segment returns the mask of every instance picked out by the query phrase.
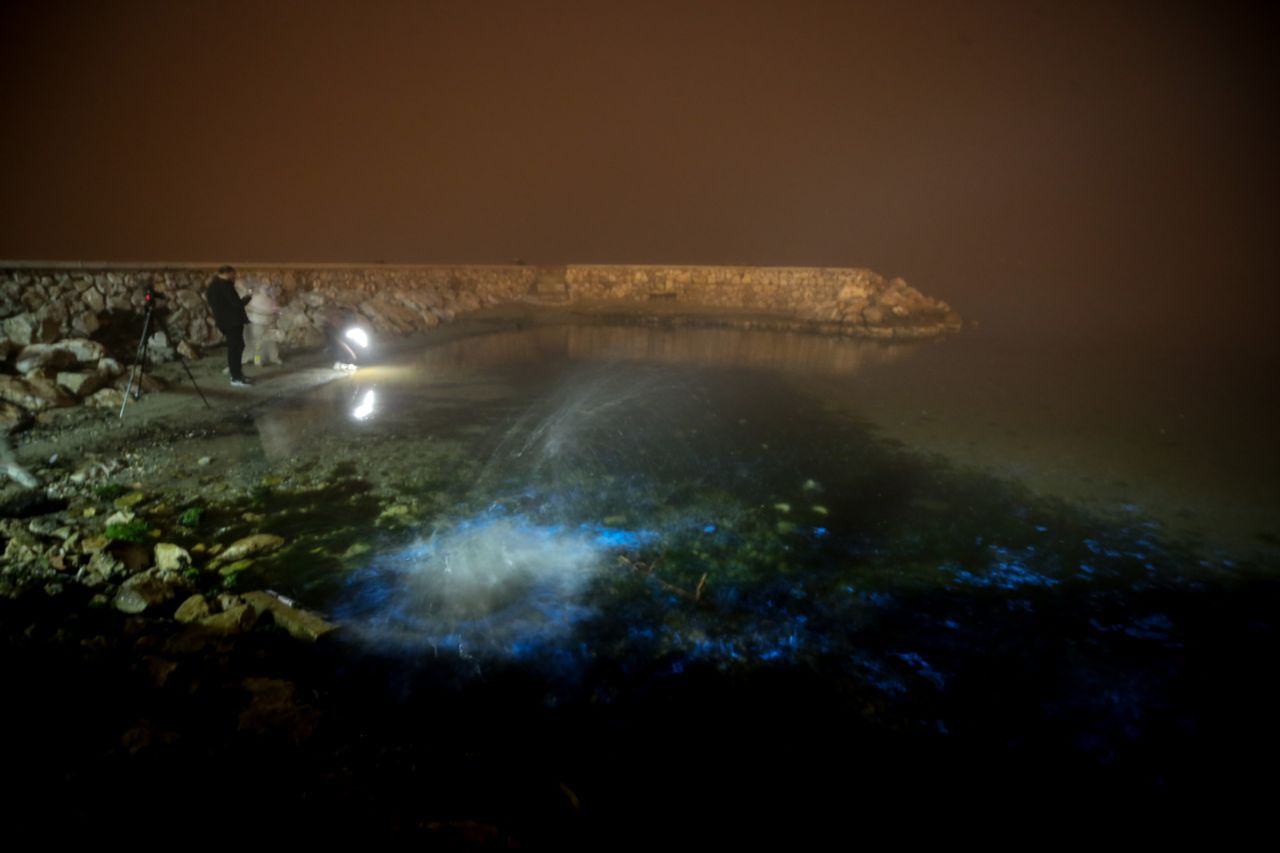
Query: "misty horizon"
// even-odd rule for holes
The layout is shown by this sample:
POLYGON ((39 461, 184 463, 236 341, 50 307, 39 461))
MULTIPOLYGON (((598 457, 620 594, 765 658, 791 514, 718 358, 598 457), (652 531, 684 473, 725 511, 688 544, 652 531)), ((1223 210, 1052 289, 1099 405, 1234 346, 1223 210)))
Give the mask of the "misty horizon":
POLYGON ((0 257, 12 260, 409 263, 626 263, 868 267, 947 301, 968 317, 1044 318, 1156 314, 1153 325, 1235 322, 1252 328, 1271 292, 1270 230, 1276 216, 1273 25, 1259 6, 1212 9, 1192 4, 981 4, 709 3, 600 6, 560 1, 542 4, 279 3, 262 6, 53 3, 6 7, 0 14, 12 41, 0 62, 0 99, 10 124, 1 165, 9 201, 0 215, 0 257))

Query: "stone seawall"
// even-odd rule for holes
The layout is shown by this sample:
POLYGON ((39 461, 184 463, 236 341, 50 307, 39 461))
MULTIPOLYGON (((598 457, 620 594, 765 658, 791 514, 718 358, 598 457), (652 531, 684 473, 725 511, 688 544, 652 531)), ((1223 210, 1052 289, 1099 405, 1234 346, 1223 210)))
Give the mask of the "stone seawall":
POLYGON ((669 302, 781 316, 813 324, 820 330, 869 337, 927 337, 958 329, 961 320, 945 303, 925 296, 899 278, 890 279, 864 268, 798 268, 794 267, 622 266, 580 265, 567 267, 564 276, 566 293, 571 302, 609 300, 669 302))
MULTIPOLYGON (((888 279, 868 269, 760 267, 576 265, 558 267, 458 265, 454 266, 238 265, 240 290, 275 284, 280 306, 275 335, 285 349, 313 348, 323 344, 323 318, 330 308, 340 307, 361 315, 381 335, 405 335, 428 330, 478 308, 516 301, 564 306, 620 317, 678 318, 681 322, 758 324, 763 316, 795 328, 880 339, 933 337, 960 328, 960 319, 945 303, 925 297, 900 278, 888 279)), ((88 401, 110 406, 117 399, 123 368, 133 361, 149 290, 158 294, 148 352, 153 360, 172 360, 179 345, 202 347, 222 341, 203 296, 213 265, 0 264, 0 430, 27 422, 31 412, 88 401)))

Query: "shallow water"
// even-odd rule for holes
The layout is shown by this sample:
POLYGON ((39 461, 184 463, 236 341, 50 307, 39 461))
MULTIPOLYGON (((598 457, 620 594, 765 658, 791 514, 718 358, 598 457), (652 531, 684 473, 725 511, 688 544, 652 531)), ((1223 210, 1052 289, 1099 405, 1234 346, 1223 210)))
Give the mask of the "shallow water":
POLYGON ((1234 756, 1272 746, 1262 675, 1275 649, 1275 479, 1263 437, 1231 422, 1228 388, 1204 400, 1103 352, 1057 353, 1039 362, 980 334, 915 347, 762 332, 575 325, 487 335, 421 351, 332 382, 309 398, 262 411, 237 440, 245 469, 258 475, 289 466, 327 471, 325 489, 278 497, 262 529, 287 536, 292 546, 253 569, 259 581, 337 619, 350 654, 389 667, 362 696, 379 707, 448 720, 463 749, 535 749, 608 789, 607 802, 635 795, 620 764, 663 758, 730 783, 778 771, 779 754, 808 774, 827 753, 936 798, 974 772, 1011 790, 1030 778, 1062 795, 1202 796, 1206 774, 1236 771, 1234 756), (694 730, 711 750, 695 763, 671 745, 694 730), (928 767, 928 781, 901 769, 907 758, 928 767))

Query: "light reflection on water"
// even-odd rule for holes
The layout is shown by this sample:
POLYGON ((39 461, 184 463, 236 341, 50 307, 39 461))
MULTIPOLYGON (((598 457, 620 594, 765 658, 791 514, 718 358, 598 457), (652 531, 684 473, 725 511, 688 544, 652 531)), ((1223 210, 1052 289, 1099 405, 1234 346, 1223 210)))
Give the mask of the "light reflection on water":
MULTIPOLYGON (((421 356, 426 382, 392 385, 392 422, 409 423, 449 393, 454 359, 475 379, 511 389, 474 437, 474 479, 459 487, 459 507, 427 522, 432 533, 366 558, 354 568, 330 610, 363 642, 398 653, 485 668, 520 664, 551 678, 574 681, 602 662, 623 671, 675 678, 694 668, 808 667, 899 701, 942 696, 952 683, 1008 653, 1008 667, 1027 649, 1018 632, 1048 630, 1030 645, 1050 657, 1076 644, 1095 645, 1101 658, 1113 642, 1143 641, 1168 667, 1184 640, 1180 618, 1156 603, 1133 604, 1156 588, 1192 588, 1188 555, 1163 545, 1146 519, 1111 526, 1057 505, 1043 505, 1017 486, 957 471, 880 441, 860 423, 830 418, 771 371, 718 366, 721 356, 733 365, 749 336, 699 333, 683 343, 670 343, 670 333, 617 329, 509 334, 471 340, 421 356)), ((880 369, 913 354, 857 341, 828 342, 810 351, 779 334, 751 345, 763 365, 778 354, 850 349, 841 369, 880 369)), ((1050 683, 1042 700, 1048 707, 1075 706, 1068 685, 1050 683)), ((1210 559, 1208 574, 1230 572, 1229 566, 1210 559)), ((1142 702, 1169 687, 1161 681, 1142 702)))
POLYGON ((395 487, 398 500, 418 503, 406 531, 363 531, 372 545, 317 581, 272 584, 340 621, 349 645, 424 666, 431 685, 535 684, 560 707, 663 705, 686 689, 702 699, 743 682, 765 685, 735 719, 743 729, 771 725, 773 714, 803 728, 813 711, 771 694, 767 678, 782 673, 838 704, 811 737, 837 739, 850 719, 883 721, 886 728, 997 747, 1023 743, 1106 766, 1137 753, 1156 767, 1141 778, 1180 773, 1176 758, 1208 730, 1251 738, 1249 725, 1231 728, 1240 708, 1258 707, 1254 680, 1275 644, 1271 564, 1181 544, 1137 504, 1098 514, 980 466, 955 464, 885 430, 885 419, 863 415, 907 393, 891 377, 937 371, 951 342, 902 350, 856 341, 798 342, 793 335, 590 328, 541 330, 465 339, 364 375, 378 384, 378 411, 364 422, 349 418, 349 402, 359 398, 360 371, 280 417, 263 435, 341 459, 374 488, 395 487), (835 407, 814 388, 844 395, 835 407))

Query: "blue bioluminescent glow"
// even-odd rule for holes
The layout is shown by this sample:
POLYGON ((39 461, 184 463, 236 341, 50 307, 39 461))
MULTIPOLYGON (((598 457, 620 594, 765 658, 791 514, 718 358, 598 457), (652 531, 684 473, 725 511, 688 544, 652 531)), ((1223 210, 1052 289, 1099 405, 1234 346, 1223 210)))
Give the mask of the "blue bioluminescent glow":
POLYGON ((595 612, 594 607, 583 602, 583 592, 606 564, 609 553, 634 548, 652 540, 656 534, 585 524, 574 527, 534 523, 522 516, 506 516, 499 507, 439 531, 426 540, 379 557, 353 574, 347 586, 349 595, 337 613, 365 640, 469 657, 529 656, 563 644, 574 626, 595 612))

